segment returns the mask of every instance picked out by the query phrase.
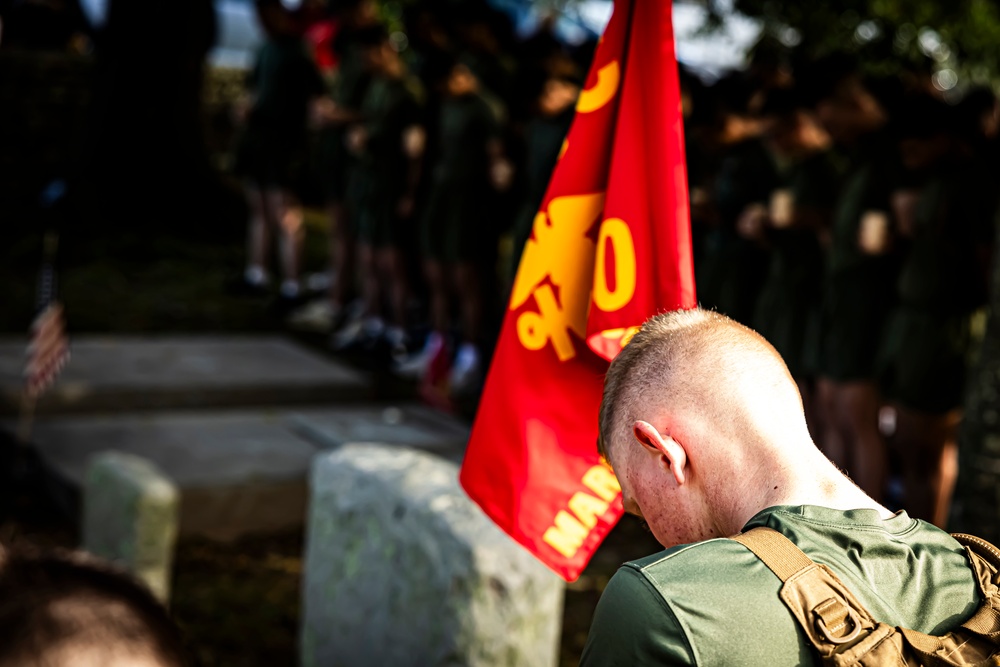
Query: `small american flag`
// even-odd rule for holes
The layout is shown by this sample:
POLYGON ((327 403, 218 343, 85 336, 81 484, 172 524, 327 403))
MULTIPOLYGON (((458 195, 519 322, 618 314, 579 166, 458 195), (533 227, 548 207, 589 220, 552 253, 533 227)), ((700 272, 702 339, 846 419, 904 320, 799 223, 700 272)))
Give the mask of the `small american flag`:
POLYGON ((25 371, 25 392, 31 399, 36 399, 55 382, 57 376, 69 359, 69 342, 66 334, 62 305, 53 300, 38 314, 31 326, 30 337, 27 353, 27 363, 25 371))
POLYGON ((38 283, 37 306, 38 312, 30 328, 25 371, 25 384, 18 433, 20 442, 27 443, 30 438, 35 406, 39 397, 54 383, 59 373, 68 361, 70 354, 62 306, 56 299, 56 289, 55 256, 58 245, 58 237, 53 231, 45 235, 43 260, 38 283))

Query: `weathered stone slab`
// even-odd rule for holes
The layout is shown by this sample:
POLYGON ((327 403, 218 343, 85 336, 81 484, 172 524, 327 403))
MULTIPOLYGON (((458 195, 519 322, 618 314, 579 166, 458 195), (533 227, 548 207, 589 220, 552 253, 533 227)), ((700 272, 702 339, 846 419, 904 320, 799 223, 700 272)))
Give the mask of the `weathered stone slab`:
POLYGON ((175 482, 182 495, 180 529, 183 535, 196 534, 226 540, 247 533, 301 526, 305 520, 308 469, 317 450, 334 448, 353 441, 377 441, 420 448, 457 462, 461 460, 469 434, 467 425, 419 405, 360 404, 356 406, 293 409, 280 407, 218 412, 146 412, 118 415, 62 416, 45 418, 36 423, 33 438, 46 465, 73 489, 84 488, 90 457, 109 449, 147 458, 175 482))
POLYGON ((303 594, 301 660, 303 667, 344 665, 445 666, 556 665, 564 587, 561 580, 499 530, 459 489, 455 464, 409 449, 361 442, 318 456, 312 469, 303 594))
POLYGON ((169 589, 174 549, 178 531, 180 494, 173 482, 148 460, 133 455, 112 451, 99 454, 93 458, 88 469, 83 496, 83 547, 89 552, 121 564, 146 583, 155 595, 165 604, 169 602, 169 589))
MULTIPOLYGON (((359 401, 371 396, 371 384, 362 374, 278 336, 234 336, 107 337, 79 336, 71 340, 71 359, 54 387, 43 396, 38 406, 38 413, 92 412, 194 407, 228 407, 261 405, 322 404, 334 401, 359 401)), ((22 375, 25 362, 25 340, 0 340, 0 411, 10 415, 17 410, 23 385, 22 375)))
POLYGON ((305 518, 308 468, 317 450, 287 427, 287 417, 280 409, 218 413, 145 413, 117 416, 64 417, 45 420, 36 425, 34 440, 47 467, 72 486, 82 489, 91 456, 109 449, 146 458, 173 480, 181 492, 180 531, 182 535, 196 534, 227 541, 243 534, 301 526, 305 518))
POLYGON ((291 413, 289 423, 295 431, 321 448, 335 448, 351 442, 375 442, 391 445, 404 445, 433 453, 458 463, 464 455, 470 432, 468 425, 454 418, 418 404, 384 405, 363 404, 315 410, 304 410, 291 413))

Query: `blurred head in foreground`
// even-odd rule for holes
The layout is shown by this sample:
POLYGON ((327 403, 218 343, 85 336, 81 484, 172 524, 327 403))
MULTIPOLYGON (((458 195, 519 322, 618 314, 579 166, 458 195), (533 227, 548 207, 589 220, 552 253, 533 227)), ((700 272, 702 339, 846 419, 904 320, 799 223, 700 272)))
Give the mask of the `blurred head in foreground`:
POLYGON ((165 610, 148 590, 125 573, 89 555, 69 552, 46 553, 18 550, 4 551, 0 548, 0 667, 189 667, 192 663, 187 657, 178 632, 165 610))

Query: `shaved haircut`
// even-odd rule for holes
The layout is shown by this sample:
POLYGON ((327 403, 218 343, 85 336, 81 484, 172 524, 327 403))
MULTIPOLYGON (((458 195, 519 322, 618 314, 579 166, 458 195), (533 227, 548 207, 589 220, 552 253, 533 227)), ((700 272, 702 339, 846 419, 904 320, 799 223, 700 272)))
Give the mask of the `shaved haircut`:
POLYGON ((168 614, 148 589, 124 571, 92 556, 79 552, 41 552, 23 549, 5 551, 0 547, 0 667, 51 667, 125 665, 140 667, 189 667, 193 662, 168 614))
MULTIPOLYGON (((796 387, 780 356, 766 340, 754 331, 714 311, 693 309, 673 311, 655 316, 646 322, 612 362, 606 375, 600 411, 598 449, 606 459, 613 443, 627 439, 636 420, 650 418, 649 410, 666 405, 678 410, 695 410, 718 419, 721 427, 744 429, 751 426, 755 404, 753 392, 774 392, 774 398, 787 401, 791 391, 801 408, 796 387)), ((775 400, 776 407, 783 404, 775 400)))

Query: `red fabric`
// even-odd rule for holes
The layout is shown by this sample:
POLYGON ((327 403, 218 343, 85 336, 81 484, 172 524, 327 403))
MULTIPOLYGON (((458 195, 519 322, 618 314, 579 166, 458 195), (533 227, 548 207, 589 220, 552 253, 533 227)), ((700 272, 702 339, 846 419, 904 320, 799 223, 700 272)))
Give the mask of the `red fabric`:
POLYGON ((461 482, 466 491, 500 527, 565 579, 575 580, 622 513, 619 488, 596 452, 597 416, 606 368, 636 326, 659 311, 695 306, 695 300, 680 99, 669 2, 657 0, 620 0, 599 47, 567 141, 522 258, 461 473, 461 482))
POLYGON ((332 47, 333 42, 339 29, 338 23, 332 19, 324 19, 313 23, 306 29, 305 36, 311 48, 317 67, 325 74, 332 72, 339 64, 332 47))

